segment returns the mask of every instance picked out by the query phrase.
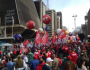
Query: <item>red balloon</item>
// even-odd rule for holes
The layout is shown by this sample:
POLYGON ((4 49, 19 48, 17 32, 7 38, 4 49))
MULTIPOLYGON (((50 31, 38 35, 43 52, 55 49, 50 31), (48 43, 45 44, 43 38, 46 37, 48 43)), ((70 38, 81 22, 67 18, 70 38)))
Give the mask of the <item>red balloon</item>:
POLYGON ((49 24, 51 20, 51 17, 48 15, 44 15, 42 18, 42 22, 45 24, 49 24))
POLYGON ((33 29, 35 27, 35 23, 32 21, 28 21, 26 25, 28 29, 33 29))

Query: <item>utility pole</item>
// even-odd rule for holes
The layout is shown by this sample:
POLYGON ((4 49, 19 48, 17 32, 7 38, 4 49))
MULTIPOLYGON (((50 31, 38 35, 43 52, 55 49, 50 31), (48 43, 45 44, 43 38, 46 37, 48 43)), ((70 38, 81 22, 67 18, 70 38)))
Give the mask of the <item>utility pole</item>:
POLYGON ((5 15, 5 39, 6 37, 6 23, 7 19, 5 15))
POLYGON ((76 14, 71 17, 74 17, 74 22, 75 28, 76 30, 76 19, 77 15, 76 14))

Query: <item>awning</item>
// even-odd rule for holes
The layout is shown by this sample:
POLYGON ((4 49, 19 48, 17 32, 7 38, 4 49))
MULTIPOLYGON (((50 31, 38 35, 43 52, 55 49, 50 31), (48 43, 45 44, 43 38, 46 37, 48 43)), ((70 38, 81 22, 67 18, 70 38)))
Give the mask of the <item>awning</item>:
POLYGON ((36 32, 39 30, 33 29, 31 30, 27 29, 21 34, 22 36, 22 41, 24 41, 26 39, 35 38, 36 36, 36 32))

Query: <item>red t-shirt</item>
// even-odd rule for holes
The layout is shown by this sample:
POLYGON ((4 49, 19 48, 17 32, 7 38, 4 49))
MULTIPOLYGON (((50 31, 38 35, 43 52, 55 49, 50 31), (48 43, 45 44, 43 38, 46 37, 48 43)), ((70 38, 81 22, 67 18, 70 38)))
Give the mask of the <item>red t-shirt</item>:
POLYGON ((62 62, 63 61, 59 58, 57 58, 59 62, 59 68, 61 66, 62 62))
POLYGON ((0 56, 2 53, 2 51, 0 51, 0 56))
POLYGON ((43 55, 39 55, 39 59, 40 61, 40 57, 41 59, 43 55))
POLYGON ((50 56, 51 58, 51 52, 47 52, 49 58, 50 56))
POLYGON ((72 60, 70 60, 76 64, 77 60, 77 55, 78 57, 77 53, 73 52, 75 53, 70 53, 70 55, 72 58, 72 60))
POLYGON ((57 51, 59 48, 59 46, 57 46, 56 49, 57 51))
POLYGON ((5 67, 7 63, 5 60, 4 60, 3 61, 5 67))
POLYGON ((68 50, 68 54, 72 53, 71 52, 71 50, 68 50))
POLYGON ((15 50, 14 49, 13 54, 16 54, 18 52, 15 50))

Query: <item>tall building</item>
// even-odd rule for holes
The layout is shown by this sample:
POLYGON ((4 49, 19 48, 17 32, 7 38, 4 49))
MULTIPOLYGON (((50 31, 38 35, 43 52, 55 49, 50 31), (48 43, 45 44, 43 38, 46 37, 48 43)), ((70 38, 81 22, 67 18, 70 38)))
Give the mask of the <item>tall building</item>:
POLYGON ((27 39, 27 37, 32 38, 34 36, 35 36, 37 29, 41 27, 40 19, 39 19, 37 11, 34 3, 33 0, 0 0, 0 33, 1 31, 0 42, 1 40, 4 41, 11 43, 12 43, 14 38, 12 37, 16 34, 21 34, 23 38, 23 39, 27 39), (28 30, 26 27, 26 26, 27 21, 31 20, 35 22, 35 28, 31 30, 28 30), (13 31, 13 35, 12 32, 12 15, 14 19, 13 31), (5 31, 6 30, 6 34, 5 31), (6 29, 5 28, 6 26, 6 29))
POLYGON ((46 6, 42 0, 38 0, 40 1, 34 1, 37 11, 38 15, 39 16, 41 25, 44 30, 45 30, 46 25, 44 23, 43 25, 42 18, 46 13, 45 14, 46 10, 46 6))
POLYGON ((49 35, 49 37, 52 37, 55 31, 56 31, 55 28, 57 29, 57 19, 55 10, 47 10, 46 13, 48 15, 51 17, 51 22, 45 26, 49 26, 50 27, 50 31, 48 31, 49 35))
POLYGON ((60 18, 60 28, 61 30, 63 25, 62 20, 62 13, 61 12, 57 12, 57 16, 61 17, 60 18))
POLYGON ((90 8, 87 15, 88 16, 87 19, 88 17, 87 22, 87 35, 90 35, 90 8))
POLYGON ((81 26, 82 28, 82 32, 87 38, 87 28, 86 24, 82 24, 81 26))
POLYGON ((54 10, 53 9, 54 13, 54 32, 56 32, 57 28, 57 12, 54 10))
POLYGON ((61 17, 57 16, 57 29, 60 28, 60 18, 61 17))

